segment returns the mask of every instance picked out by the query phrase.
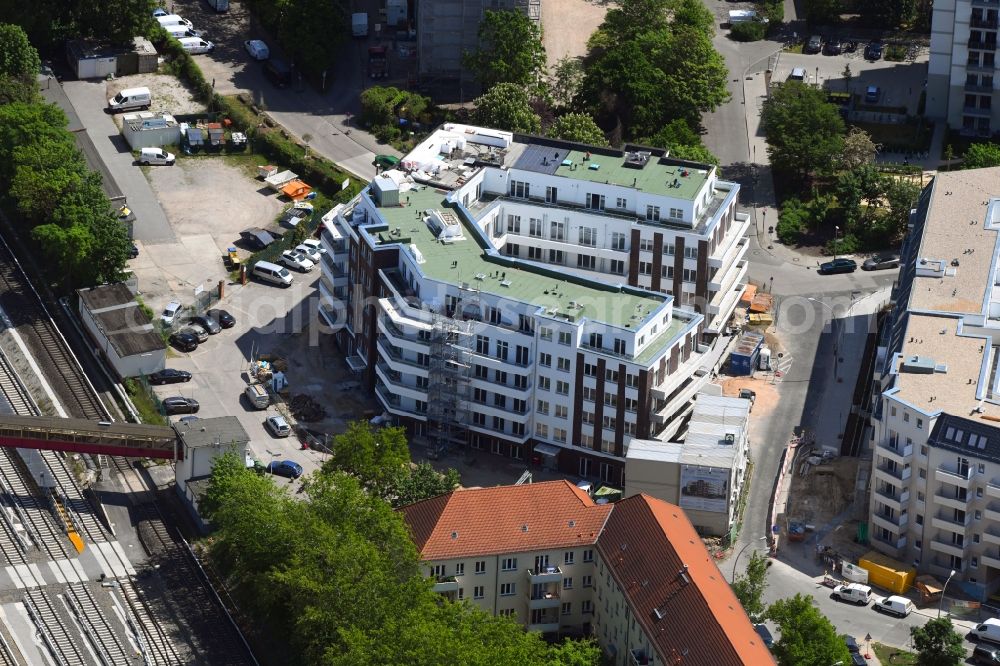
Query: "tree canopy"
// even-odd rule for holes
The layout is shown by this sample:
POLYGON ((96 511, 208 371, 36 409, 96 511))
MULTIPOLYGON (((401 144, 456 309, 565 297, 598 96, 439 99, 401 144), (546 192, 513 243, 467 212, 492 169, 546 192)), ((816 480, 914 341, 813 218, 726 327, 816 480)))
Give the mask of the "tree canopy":
POLYGON ((963 161, 963 168, 970 169, 1000 166, 1000 145, 993 143, 974 143, 969 146, 965 153, 963 161))
POLYGON ((607 146, 608 142, 603 132, 597 125, 591 116, 580 113, 566 113, 556 119, 554 123, 548 128, 547 135, 550 137, 597 146, 607 146))
POLYGON ((917 666, 957 666, 964 662, 966 654, 962 635, 955 630, 950 617, 930 619, 923 626, 911 627, 910 632, 914 646, 917 650, 917 666))
POLYGON ((501 83, 496 85, 474 101, 473 121, 483 126, 516 132, 536 134, 541 130, 541 119, 532 107, 528 92, 521 86, 511 83, 501 83))
POLYGON ((486 10, 478 31, 478 47, 476 51, 465 54, 463 60, 466 67, 472 71, 485 91, 500 83, 510 83, 536 89, 544 77, 546 58, 539 26, 520 10, 506 10, 486 10))
POLYGON ((549 646, 538 634, 526 632, 510 618, 494 617, 467 603, 452 603, 433 592, 401 515, 383 500, 366 492, 355 477, 339 471, 322 471, 309 478, 307 499, 293 499, 267 476, 257 476, 230 453, 216 461, 202 508, 217 530, 210 546, 210 557, 227 573, 231 591, 246 614, 274 639, 285 663, 330 666, 380 666, 384 664, 435 666, 440 664, 532 666, 598 666, 600 651, 588 641, 549 646))
POLYGON ((644 144, 654 146, 668 148, 672 157, 717 165, 719 161, 704 145, 699 134, 692 130, 690 126, 683 120, 675 120, 665 126, 653 136, 642 140, 644 144))
POLYGON ((796 593, 794 597, 776 601, 768 608, 767 617, 777 624, 781 635, 778 641, 773 645, 772 650, 780 666, 829 666, 838 662, 845 664, 850 663, 850 653, 843 640, 839 637, 830 621, 820 613, 811 597, 796 593))
POLYGON ((845 125, 836 107, 827 101, 824 91, 797 81, 788 81, 773 89, 764 104, 761 115, 761 126, 766 136, 770 161, 775 169, 802 181, 814 173, 830 168, 842 153, 844 141, 845 125))
POLYGON ((331 74, 341 47, 350 33, 348 17, 350 10, 347 3, 339 0, 246 0, 244 4, 248 6, 257 20, 275 35, 285 51, 291 58, 294 65, 303 73, 319 81, 324 70, 331 74))
POLYGON ((763 601, 763 594, 767 587, 767 575, 770 563, 767 558, 755 550, 751 552, 746 572, 736 577, 732 585, 732 589, 752 622, 760 622, 766 612, 767 608, 763 601))
POLYGON ((131 45, 133 38, 144 34, 153 24, 152 11, 158 3, 154 0, 109 0, 81 2, 69 2, 65 0, 40 0, 31 3, 8 0, 0 3, 0 16, 23 27, 32 43, 42 47, 63 47, 63 42, 68 39, 86 39, 121 46, 131 45))
POLYGON ((36 76, 39 72, 41 63, 38 53, 29 41, 27 35, 20 26, 11 24, 0 24, 0 77, 9 77, 20 81, 34 82, 36 76))

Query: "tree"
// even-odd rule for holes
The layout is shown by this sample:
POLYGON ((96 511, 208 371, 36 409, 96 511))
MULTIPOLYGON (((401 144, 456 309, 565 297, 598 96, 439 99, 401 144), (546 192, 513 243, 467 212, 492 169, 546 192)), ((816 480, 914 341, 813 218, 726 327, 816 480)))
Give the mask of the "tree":
POLYGON ((769 560, 754 549, 750 555, 750 560, 744 574, 737 576, 732 586, 733 590, 751 621, 755 623, 760 622, 766 612, 767 608, 763 601, 763 594, 767 587, 767 575, 770 564, 769 560))
POLYGON ((973 143, 965 152, 963 163, 963 168, 970 169, 1000 166, 1000 145, 993 143, 973 143))
POLYGON ((110 41, 113 45, 130 46, 135 36, 144 35, 153 24, 152 12, 156 5, 155 0, 103 0, 99 2, 66 3, 76 7, 70 10, 70 17, 79 36, 86 37, 99 41, 110 41))
POLYGON ((854 169, 864 165, 873 163, 880 147, 872 141, 868 133, 857 127, 852 127, 844 139, 841 160, 842 165, 847 169, 854 169))
POLYGON ((336 58, 349 30, 346 3, 332 2, 328 0, 287 0, 283 3, 285 7, 281 14, 277 37, 292 58, 295 66, 308 76, 319 79, 324 71, 328 70, 336 64, 336 58))
POLYGON ((892 29, 911 24, 917 16, 917 0, 863 0, 858 6, 863 19, 870 24, 885 29, 892 29))
POLYGON ((839 662, 846 664, 850 662, 850 653, 844 642, 837 634, 835 629, 828 619, 819 613, 811 597, 796 593, 795 597, 778 600, 768 608, 767 617, 776 623, 782 637, 771 647, 779 666, 827 666, 839 662))
POLYGON ((674 120, 665 126, 653 136, 645 139, 641 142, 647 145, 668 148, 672 157, 710 164, 719 164, 718 158, 709 152, 702 142, 699 134, 692 130, 684 120, 674 120))
POLYGON ((555 122, 547 131, 547 136, 560 139, 597 146, 605 146, 609 144, 603 132, 597 125, 591 116, 581 113, 568 113, 557 118, 555 122))
POLYGON ((41 63, 37 50, 31 45, 25 32, 19 25, 15 25, 3 23, 0 27, 0 77, 7 77, 23 83, 34 83, 36 77, 40 70, 41 63))
POLYGON ((900 237, 906 232, 910 213, 920 195, 920 187, 910 179, 887 177, 888 184, 885 188, 885 196, 888 206, 888 212, 886 218, 887 229, 891 236, 890 241, 900 237))
POLYGON ((522 133, 537 134, 541 128, 541 118, 533 111, 528 94, 523 87, 510 83, 502 83, 495 86, 474 101, 473 121, 482 126, 522 133))
POLYGON ((805 16, 807 21, 810 26, 823 25, 830 25, 839 23, 842 9, 841 0, 806 0, 805 11, 805 16))
POLYGON ((396 507, 403 506, 450 492, 459 486, 460 480, 459 473, 454 469, 448 469, 444 474, 437 472, 428 462, 422 462, 410 468, 401 470, 386 498, 396 507))
POLYGON ((775 88, 764 103, 761 118, 761 125, 767 138, 769 159, 774 168, 802 181, 815 172, 827 169, 842 152, 845 129, 844 123, 836 107, 828 102, 824 91, 797 81, 788 81, 775 88))
POLYGON ((584 78, 584 69, 580 59, 567 56, 559 60, 553 69, 552 75, 549 80, 548 88, 552 101, 558 108, 569 109, 573 107, 584 78))
POLYGON ((923 626, 911 627, 910 631, 913 642, 918 654, 917 659, 918 666, 957 666, 964 662, 966 654, 962 635, 955 630, 949 617, 930 619, 923 626))
POLYGON ((347 431, 334 437, 332 457, 324 464, 324 470, 348 472, 357 478, 363 486, 383 492, 390 482, 398 478, 399 472, 410 460, 405 431, 399 427, 376 428, 366 421, 355 421, 349 425, 347 431))
POLYGON ((466 54, 463 59, 465 66, 474 72, 483 89, 487 90, 500 83, 510 83, 536 90, 542 80, 546 61, 545 50, 542 44, 540 27, 523 12, 516 10, 486 10, 478 31, 478 47, 476 51, 466 54))
POLYGON ((730 36, 733 40, 741 42, 753 42, 762 40, 765 36, 767 28, 765 24, 759 21, 747 21, 732 25, 730 32, 730 36))

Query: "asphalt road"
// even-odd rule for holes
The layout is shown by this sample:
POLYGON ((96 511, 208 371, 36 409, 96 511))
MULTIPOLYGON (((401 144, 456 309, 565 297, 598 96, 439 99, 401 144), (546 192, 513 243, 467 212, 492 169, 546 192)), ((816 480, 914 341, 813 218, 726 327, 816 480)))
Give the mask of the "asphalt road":
POLYGON ((64 81, 63 87, 100 156, 123 192, 127 195, 127 201, 138 219, 133 231, 135 239, 148 243, 174 242, 175 238, 168 221, 140 166, 136 164, 128 145, 110 115, 105 112, 107 101, 105 97, 106 83, 102 81, 64 81))

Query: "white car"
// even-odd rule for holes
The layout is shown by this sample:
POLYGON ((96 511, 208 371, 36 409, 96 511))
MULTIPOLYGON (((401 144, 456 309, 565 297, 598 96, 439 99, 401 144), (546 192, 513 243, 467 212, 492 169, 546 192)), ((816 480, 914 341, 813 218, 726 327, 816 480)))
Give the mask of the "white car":
POLYGON ((265 422, 268 429, 275 437, 287 437, 291 435, 292 430, 285 418, 280 415, 275 415, 267 418, 265 422))
POLYGON ((244 42, 245 49, 254 60, 263 61, 269 59, 269 49, 266 43, 260 40, 249 40, 244 42))
POLYGON ((154 9, 152 13, 152 17, 156 18, 169 15, 168 11, 162 7, 157 7, 159 8, 154 9))
POLYGON ((199 37, 183 37, 178 40, 184 50, 191 54, 200 54, 209 53, 214 50, 214 44, 199 37))
POLYGON ((138 160, 141 165, 165 165, 170 166, 174 164, 176 156, 159 148, 146 147, 142 149, 138 160))
POLYGON ((161 321, 168 326, 172 325, 175 318, 181 307, 180 303, 176 301, 169 302, 161 314, 161 321))
POLYGON ((312 238, 302 241, 301 245, 309 247, 313 249, 320 254, 326 254, 327 250, 323 247, 321 241, 317 239, 312 238))
POLYGON ((315 264, 319 263, 321 257, 321 253, 312 247, 304 244, 300 244, 293 249, 302 254, 315 264))
POLYGON ((281 256, 281 262, 288 267, 304 272, 311 270, 315 264, 306 256, 294 250, 285 250, 281 256))

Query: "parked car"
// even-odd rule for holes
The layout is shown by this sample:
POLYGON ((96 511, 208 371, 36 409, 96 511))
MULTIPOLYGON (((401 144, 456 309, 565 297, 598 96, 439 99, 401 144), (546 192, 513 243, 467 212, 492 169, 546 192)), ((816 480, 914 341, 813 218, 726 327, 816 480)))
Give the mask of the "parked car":
POLYGON ((208 332, 203 328, 197 325, 188 325, 179 332, 193 335, 197 340, 200 343, 207 341, 209 336, 208 332))
POLYGON ((868 662, 866 658, 861 654, 857 652, 851 652, 851 666, 868 666, 868 662))
POLYGON ((748 400, 752 403, 755 402, 756 396, 755 391, 745 388, 739 389, 739 398, 748 400))
POLYGON ((865 102, 868 104, 876 104, 879 100, 881 95, 881 91, 879 87, 874 85, 870 85, 866 87, 865 98, 865 102))
POLYGON ((860 647, 855 638, 851 636, 844 636, 844 640, 846 645, 851 653, 856 653, 860 652, 860 647))
POLYGON ((865 60, 876 61, 882 58, 884 47, 882 42, 878 41, 873 41, 867 45, 864 52, 865 60))
POLYGON ((151 384, 158 385, 187 382, 191 380, 192 376, 190 372, 169 368, 165 368, 149 375, 148 379, 151 384))
POLYGON ((162 165, 171 166, 175 163, 176 157, 173 153, 170 153, 159 148, 142 148, 138 160, 141 165, 162 165))
POLYGON ((249 40, 244 42, 244 46, 249 55, 255 60, 261 61, 269 59, 269 49, 266 43, 260 40, 249 40))
POLYGON ((972 660, 974 664, 995 665, 1000 665, 1000 649, 992 646, 982 645, 977 645, 974 649, 972 656, 972 660))
POLYGON ((873 604, 872 608, 877 611, 888 614, 895 615, 900 618, 905 617, 915 610, 915 606, 912 601, 904 597, 893 595, 880 600, 873 604))
POLYGON ((219 323, 212 317, 206 314, 207 315, 197 315, 190 318, 189 323, 197 325, 206 331, 210 336, 219 333, 222 329, 219 323))
POLYGON ((310 259, 301 253, 294 250, 286 250, 282 252, 281 261, 285 266, 304 272, 310 271, 315 265, 310 259))
POLYGON ((284 417, 280 415, 275 415, 267 418, 265 422, 267 429, 276 437, 286 437, 290 436, 292 431, 290 426, 284 417))
POLYGON ((281 88, 289 85, 292 81, 292 68, 282 60, 275 58, 267 60, 264 64, 264 71, 265 77, 269 79, 275 87, 281 88))
POLYGON ((822 38, 818 35, 811 35, 807 41, 804 48, 804 53, 820 53, 822 49, 822 38))
POLYGON ((840 55, 843 51, 843 46, 841 40, 835 37, 827 39, 823 49, 824 54, 829 55, 840 55))
POLYGON ((871 589, 869 586, 855 583, 844 585, 838 585, 834 587, 830 597, 839 601, 843 601, 860 605, 867 605, 871 598, 871 589))
POLYGON ((181 307, 181 303, 174 301, 169 302, 161 314, 161 320, 165 325, 169 326, 173 324, 174 319, 181 307))
POLYGON ((293 461, 287 460, 281 461, 272 461, 266 466, 265 471, 269 473, 294 479, 299 477, 303 474, 303 469, 301 465, 293 461))
POLYGON ((138 246, 133 242, 129 251, 129 257, 133 259, 137 258, 139 255, 139 250, 138 246))
POLYGON ((189 414, 198 413, 200 406, 196 399, 179 396, 172 396, 163 399, 161 403, 165 412, 167 415, 180 414, 189 414))
POLYGON ((969 637, 978 641, 986 641, 994 643, 1000 643, 1000 619, 994 618, 988 618, 969 632, 969 637))
POLYGON ((198 338, 194 333, 186 331, 180 331, 170 335, 169 342, 176 348, 181 351, 188 352, 196 350, 199 344, 198 338))
POLYGON ((303 245, 309 247, 313 249, 320 254, 326 254, 327 250, 323 247, 321 241, 314 238, 310 238, 303 241, 300 246, 303 245))
POLYGON ((755 624, 755 630, 761 638, 765 646, 769 649, 773 646, 774 641, 771 633, 765 624, 755 624))
POLYGON ((293 249, 307 258, 315 264, 318 264, 321 258, 321 253, 315 248, 304 243, 297 246, 293 249))
POLYGON ((846 258, 838 258, 829 262, 821 263, 818 273, 826 275, 842 273, 853 273, 857 268, 857 264, 854 260, 846 258))
POLYGON ((900 263, 900 258, 898 254, 892 253, 881 253, 872 256, 864 261, 862 265, 863 270, 867 271, 898 268, 900 263))
POLYGON ((234 326, 236 322, 235 318, 226 310, 218 309, 212 309, 207 312, 207 315, 216 321, 224 329, 230 328, 234 326))
POLYGON ((214 49, 214 44, 199 37, 183 37, 178 40, 184 50, 193 55, 200 54, 211 53, 214 49))
POLYGON ((156 18, 169 15, 170 13, 165 8, 159 7, 154 9, 152 13, 152 18, 156 18))

